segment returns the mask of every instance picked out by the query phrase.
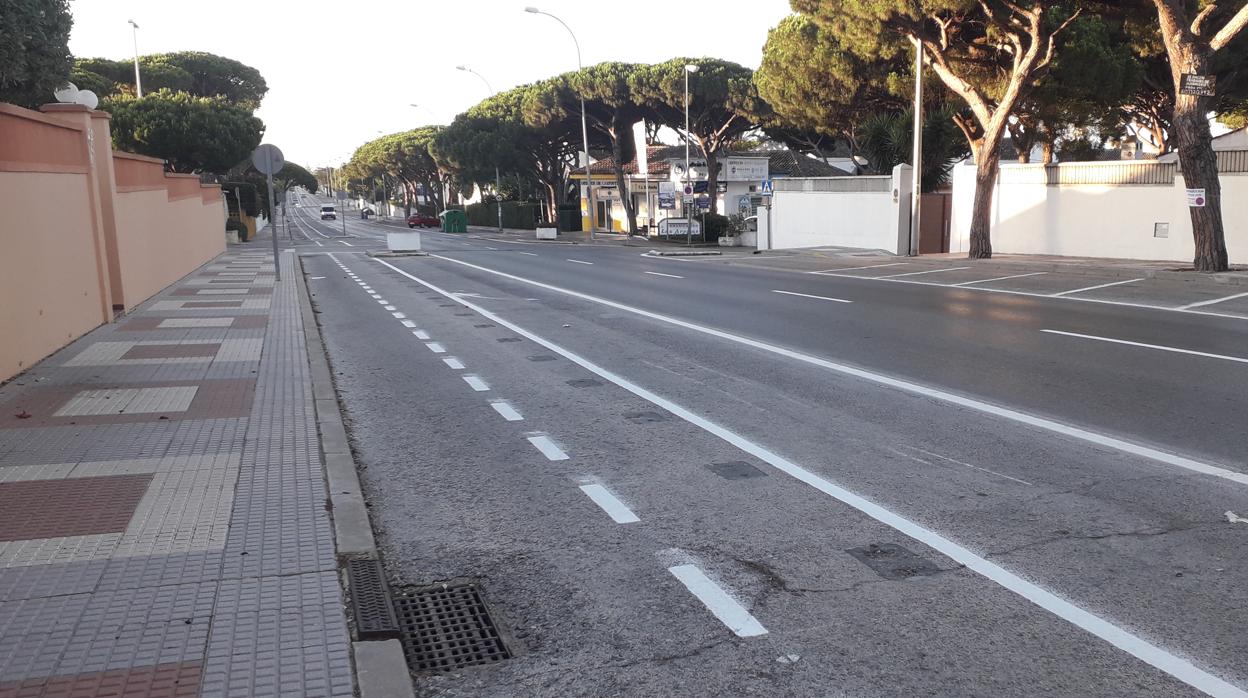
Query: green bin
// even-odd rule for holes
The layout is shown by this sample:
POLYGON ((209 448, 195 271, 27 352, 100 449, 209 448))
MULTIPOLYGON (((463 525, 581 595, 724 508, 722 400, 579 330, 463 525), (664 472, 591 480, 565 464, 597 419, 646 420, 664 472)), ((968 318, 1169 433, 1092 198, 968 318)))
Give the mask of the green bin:
POLYGON ((449 233, 467 233, 467 217, 463 211, 454 209, 444 211, 441 215, 442 223, 442 231, 449 233))

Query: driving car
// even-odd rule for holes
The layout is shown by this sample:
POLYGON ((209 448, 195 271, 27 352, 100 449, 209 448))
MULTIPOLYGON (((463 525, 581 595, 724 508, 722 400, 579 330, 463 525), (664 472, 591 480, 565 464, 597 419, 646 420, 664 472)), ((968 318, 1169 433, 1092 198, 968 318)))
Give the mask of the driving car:
POLYGON ((440 227, 440 221, 436 216, 420 213, 413 213, 408 217, 407 222, 409 228, 422 227, 440 227))
POLYGON ((320 215, 321 220, 336 220, 336 211, 334 205, 322 205, 320 215))

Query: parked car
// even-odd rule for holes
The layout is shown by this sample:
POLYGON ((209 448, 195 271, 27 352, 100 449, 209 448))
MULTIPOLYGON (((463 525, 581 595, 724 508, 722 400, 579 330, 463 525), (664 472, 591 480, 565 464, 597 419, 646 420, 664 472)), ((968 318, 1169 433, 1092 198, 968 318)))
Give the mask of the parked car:
POLYGON ((321 220, 336 220, 336 211, 334 205, 323 205, 321 208, 321 212, 320 216, 321 220))
POLYGON ((422 227, 440 227, 440 220, 436 217, 431 215, 420 213, 414 213, 408 217, 407 222, 409 228, 422 227))

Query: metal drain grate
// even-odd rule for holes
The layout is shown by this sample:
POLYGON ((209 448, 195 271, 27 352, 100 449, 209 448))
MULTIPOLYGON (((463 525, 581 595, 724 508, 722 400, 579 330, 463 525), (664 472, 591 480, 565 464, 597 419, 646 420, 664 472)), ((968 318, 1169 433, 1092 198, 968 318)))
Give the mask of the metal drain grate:
POLYGON ((897 544, 888 543, 886 544, 871 544, 867 546, 847 550, 846 552, 873 570, 883 578, 891 580, 902 580, 918 576, 929 576, 942 571, 936 564, 897 544))
POLYGON ((358 640, 381 640, 400 637, 400 632, 395 612, 389 601, 389 590, 380 561, 374 558, 359 558, 349 560, 347 564, 348 584, 358 640))
POLYGON ((448 672, 471 666, 495 663, 512 657, 475 584, 458 584, 406 589, 393 597, 401 633, 400 637, 410 669, 415 672, 448 672))

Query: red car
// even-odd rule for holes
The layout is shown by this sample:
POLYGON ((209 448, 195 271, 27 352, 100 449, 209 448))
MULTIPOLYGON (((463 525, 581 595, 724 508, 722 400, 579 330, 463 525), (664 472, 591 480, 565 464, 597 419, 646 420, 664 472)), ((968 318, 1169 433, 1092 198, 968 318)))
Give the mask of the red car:
POLYGON ((431 215, 419 213, 414 213, 408 217, 407 222, 409 228, 422 227, 440 227, 440 220, 436 217, 431 215))

